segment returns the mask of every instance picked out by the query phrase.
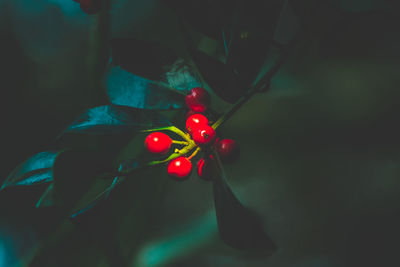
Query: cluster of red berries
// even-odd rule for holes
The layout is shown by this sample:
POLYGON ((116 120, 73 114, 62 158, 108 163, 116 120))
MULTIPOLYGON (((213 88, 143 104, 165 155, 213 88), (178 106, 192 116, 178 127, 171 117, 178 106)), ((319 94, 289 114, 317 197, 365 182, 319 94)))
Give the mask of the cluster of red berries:
MULTIPOLYGON (((196 150, 204 149, 204 157, 199 160, 197 164, 197 172, 199 176, 205 180, 213 180, 213 158, 209 148, 213 146, 216 151, 223 162, 233 162, 239 155, 239 149, 237 143, 231 139, 221 139, 217 138, 214 128, 209 125, 209 120, 202 113, 206 111, 210 104, 210 96, 205 89, 197 87, 190 90, 189 94, 185 98, 186 105, 190 109, 186 121, 187 136, 197 149, 196 150)), ((145 142, 145 146, 150 153, 157 154, 166 154, 170 149, 174 142, 167 134, 160 132, 153 132, 146 137, 145 142)), ((190 175, 192 168, 191 158, 195 155, 196 151, 191 157, 180 156, 170 161, 168 165, 167 171, 169 175, 177 180, 185 180, 190 175)), ((191 144, 183 142, 188 146, 191 144)), ((174 141, 178 143, 179 141, 174 141)))
POLYGON ((90 15, 98 13, 100 11, 102 7, 102 0, 72 0, 80 4, 80 7, 82 11, 90 15))

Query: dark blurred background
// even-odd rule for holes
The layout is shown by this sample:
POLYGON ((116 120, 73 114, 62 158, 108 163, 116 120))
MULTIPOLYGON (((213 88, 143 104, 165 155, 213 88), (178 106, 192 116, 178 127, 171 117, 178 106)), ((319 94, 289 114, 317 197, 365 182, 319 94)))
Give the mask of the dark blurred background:
MULTIPOLYGON (((132 251, 128 246, 123 249, 134 266, 282 266, 305 267, 399 266, 400 180, 399 104, 400 60, 399 9, 394 1, 338 1, 330 1, 336 8, 350 13, 346 20, 337 22, 332 27, 320 29, 318 36, 311 35, 293 49, 286 63, 272 80, 270 91, 257 95, 242 107, 223 127, 224 136, 235 139, 240 143, 242 157, 236 164, 225 166, 229 181, 240 200, 261 215, 268 233, 277 244, 278 250, 267 257, 239 252, 224 245, 217 235, 210 185, 194 177, 185 183, 168 182, 168 189, 158 210, 152 215, 153 224, 132 251)), ((34 153, 46 150, 60 131, 82 111, 103 101, 90 81, 93 31, 97 17, 84 14, 73 0, 0 0, 0 70, 1 98, 0 181, 4 178, 21 162, 34 153)), ((111 37, 138 37, 149 40, 164 40, 171 48, 175 41, 176 29, 168 28, 169 11, 155 1, 136 1, 116 0, 111 3, 111 37)), ((40 236, 31 228, 32 215, 22 214, 15 210, 0 214, 0 266, 26 266, 24 260, 36 244, 40 236)), ((58 250, 58 257, 75 266, 92 266, 81 262, 81 258, 97 255, 86 242, 85 252, 77 253, 75 247, 83 246, 75 236, 75 244, 58 250)), ((141 231, 127 220, 120 228, 141 231)), ((106 261, 87 261, 94 266, 110 266, 106 261)), ((152 197, 150 189, 149 193, 134 201, 145 202, 152 197)), ((124 237, 121 229, 121 246, 131 244, 124 237)), ((1 206, 13 207, 14 203, 2 203, 1 206)), ((316 19, 315 26, 326 26, 316 19)))

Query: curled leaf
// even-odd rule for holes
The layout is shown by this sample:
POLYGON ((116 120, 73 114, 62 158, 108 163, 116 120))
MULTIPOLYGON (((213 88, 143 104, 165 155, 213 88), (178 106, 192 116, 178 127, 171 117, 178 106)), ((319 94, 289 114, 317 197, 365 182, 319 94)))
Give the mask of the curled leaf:
POLYGON ((13 186, 28 186, 51 182, 53 179, 52 167, 58 152, 52 151, 45 151, 34 155, 14 169, 4 182, 1 188, 2 189, 13 186))

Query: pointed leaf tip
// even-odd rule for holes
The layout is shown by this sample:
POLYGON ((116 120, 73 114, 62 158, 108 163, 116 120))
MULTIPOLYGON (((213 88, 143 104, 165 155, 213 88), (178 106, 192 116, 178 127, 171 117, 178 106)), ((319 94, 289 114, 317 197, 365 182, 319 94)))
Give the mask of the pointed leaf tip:
POLYGON ((3 184, 0 190, 2 190, 7 187, 14 186, 30 186, 50 182, 53 180, 52 167, 58 152, 52 151, 44 151, 46 152, 41 152, 34 155, 18 166, 14 169, 6 179, 3 184))

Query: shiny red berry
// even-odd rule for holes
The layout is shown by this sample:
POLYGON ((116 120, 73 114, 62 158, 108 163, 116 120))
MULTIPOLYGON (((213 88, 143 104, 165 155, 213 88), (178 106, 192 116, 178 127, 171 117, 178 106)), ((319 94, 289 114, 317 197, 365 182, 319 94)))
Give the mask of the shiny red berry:
POLYGON ((165 154, 171 148, 172 142, 171 138, 167 135, 161 132, 155 132, 148 135, 145 140, 145 146, 149 152, 157 154, 165 154))
POLYGON ((167 171, 168 175, 177 180, 185 180, 190 175, 192 168, 192 164, 190 160, 185 157, 181 156, 173 160, 168 164, 167 171))
POLYGON ((230 163, 234 161, 239 157, 240 151, 239 147, 236 141, 235 141, 231 139, 221 139, 216 145, 216 150, 218 153, 222 161, 226 163, 230 163))
POLYGON ((205 89, 198 87, 197 87, 190 90, 189 94, 185 97, 185 101, 188 108, 196 112, 200 112, 201 113, 207 110, 208 106, 210 105, 211 99, 209 94, 205 89))
POLYGON ((185 116, 186 120, 191 116, 196 114, 200 114, 199 113, 189 109, 186 114, 186 118, 185 116))
POLYGON ((75 1, 80 3, 80 7, 82 11, 88 14, 95 14, 101 11, 102 5, 102 0, 78 0, 80 1, 75 1))
POLYGON ((193 131, 192 136, 193 140, 197 145, 202 146, 212 144, 216 137, 216 133, 214 129, 211 126, 205 125, 202 126, 193 131))
POLYGON ((214 170, 213 161, 212 163, 213 158, 211 154, 210 156, 205 159, 203 158, 200 159, 197 164, 197 173, 200 178, 207 181, 212 181, 214 178, 214 170))
POLYGON ((189 117, 186 121, 186 128, 189 133, 191 133, 200 127, 202 127, 208 125, 208 120, 204 115, 200 114, 196 114, 189 116, 189 117))

